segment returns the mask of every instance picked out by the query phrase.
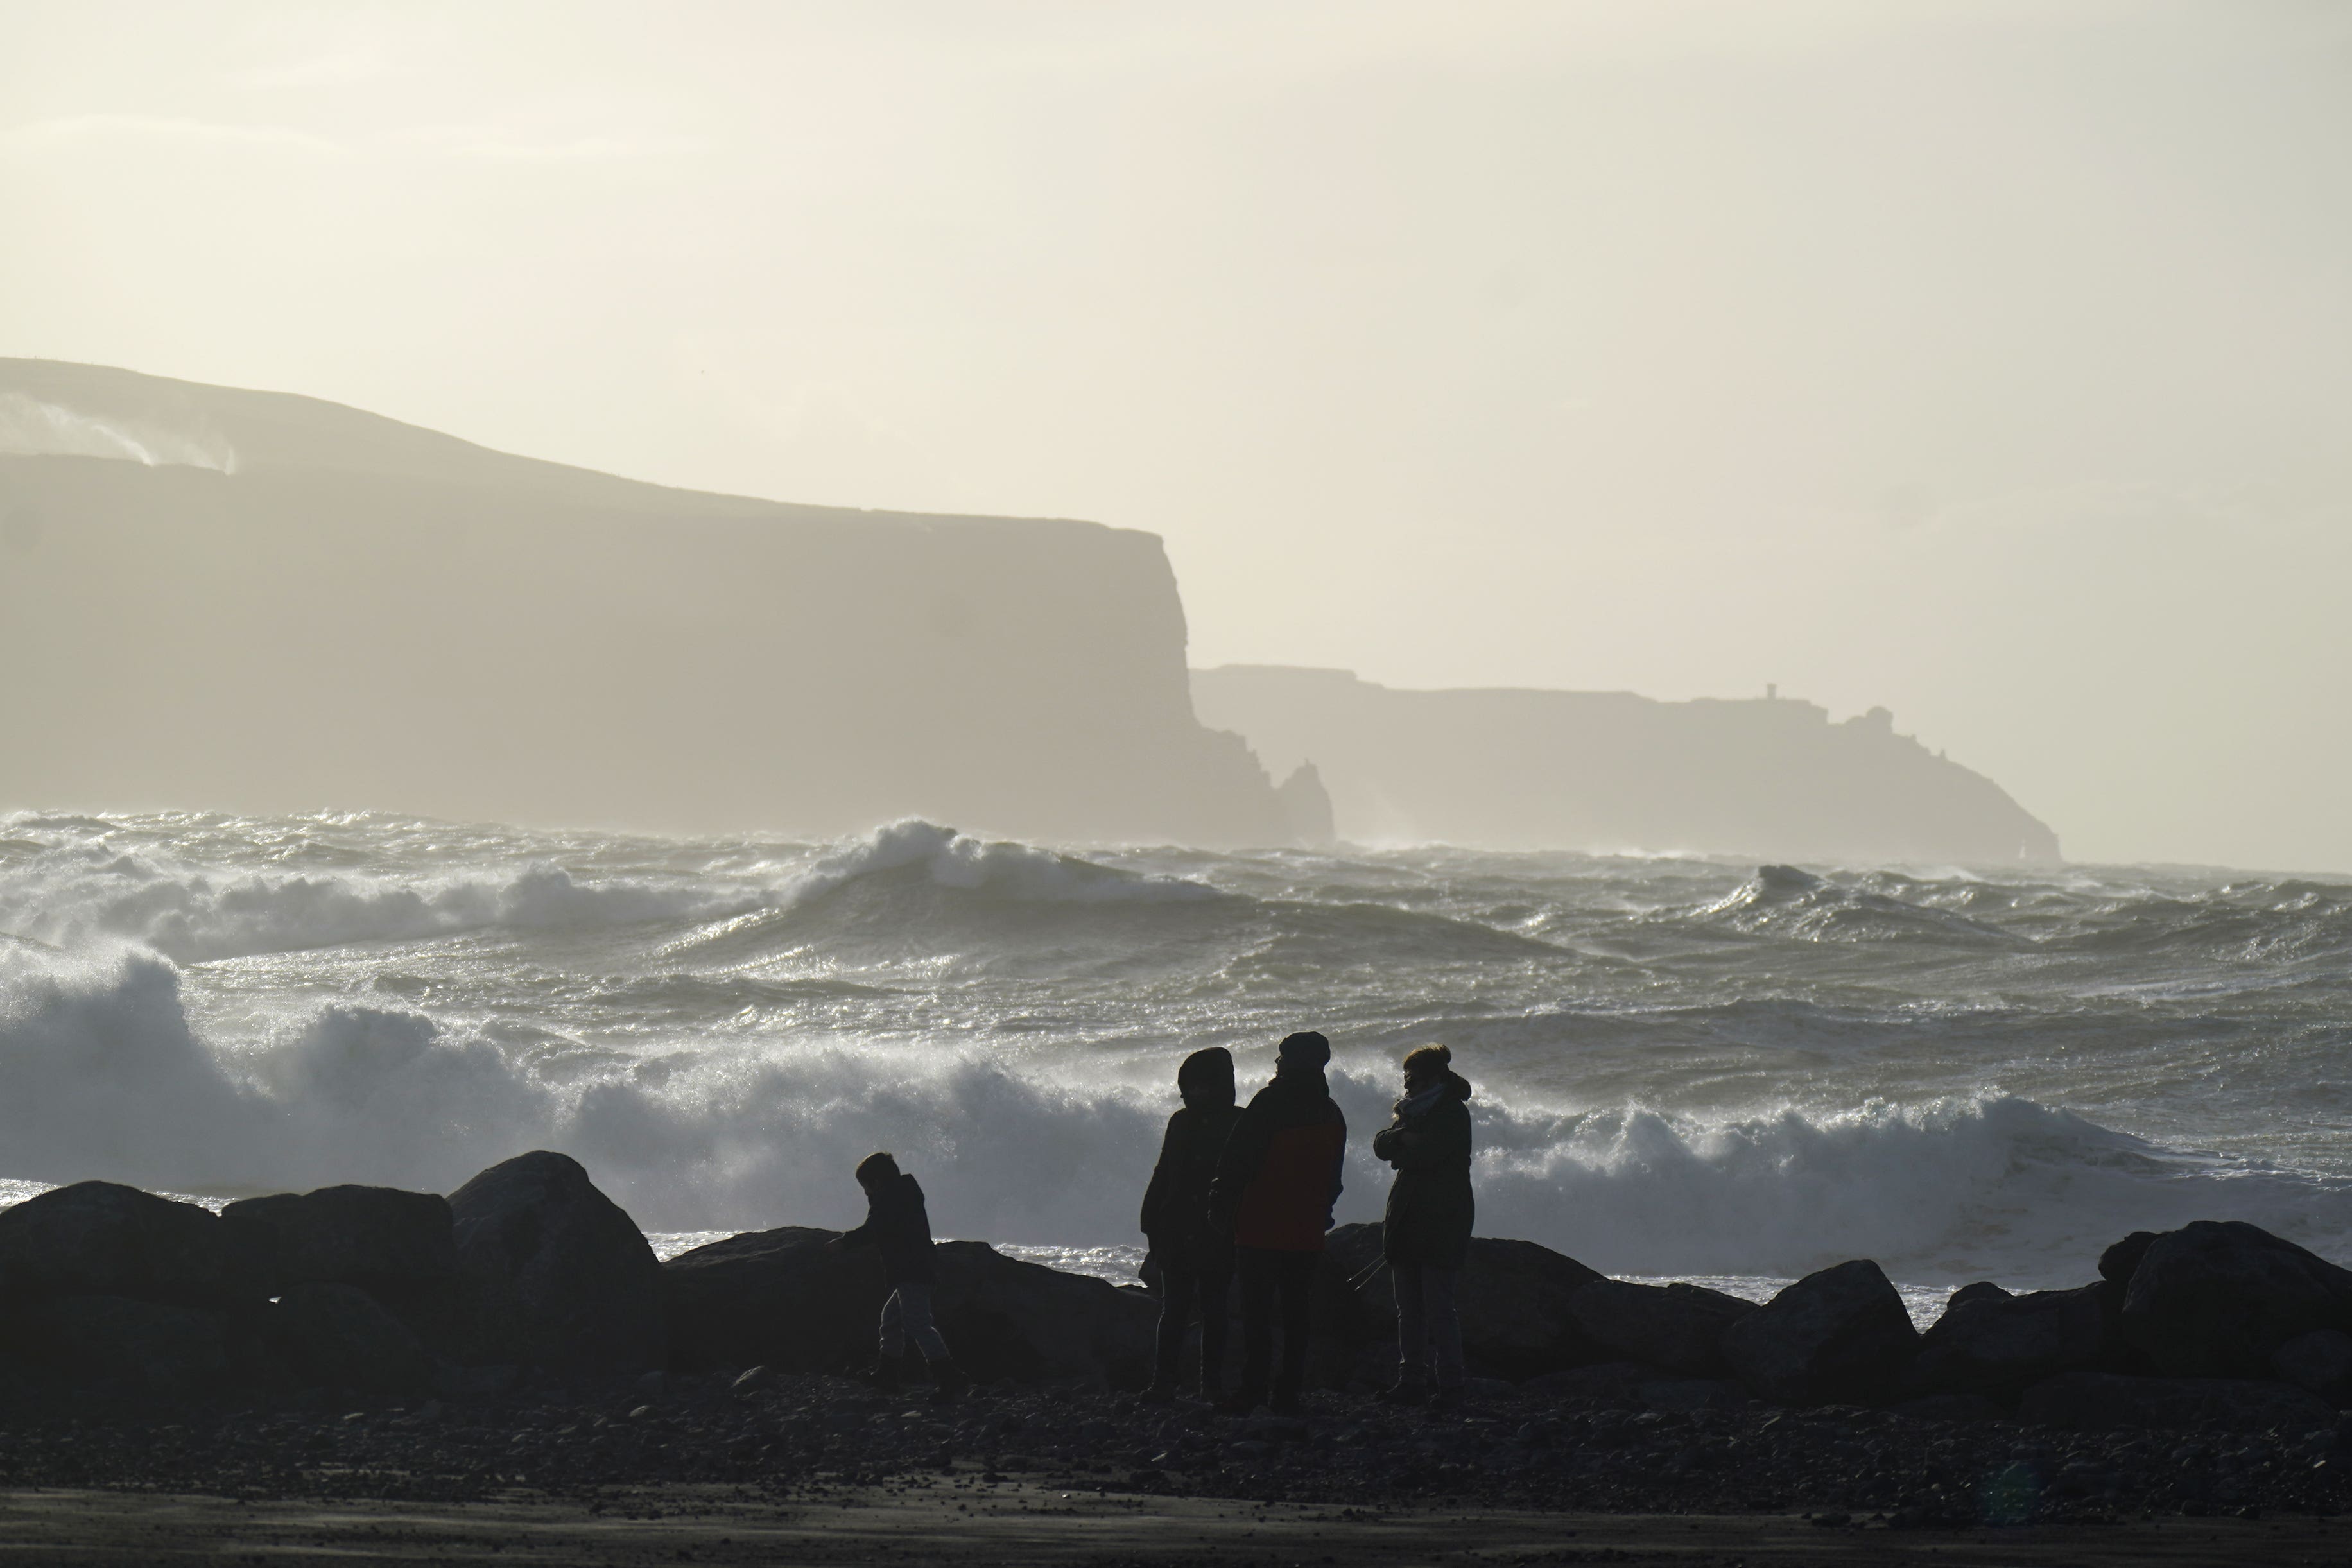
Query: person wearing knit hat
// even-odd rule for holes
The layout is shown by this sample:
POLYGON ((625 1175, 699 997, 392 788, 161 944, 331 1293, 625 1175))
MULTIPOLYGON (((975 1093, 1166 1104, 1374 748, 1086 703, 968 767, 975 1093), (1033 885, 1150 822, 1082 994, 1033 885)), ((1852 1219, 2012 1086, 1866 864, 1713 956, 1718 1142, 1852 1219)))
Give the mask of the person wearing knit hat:
POLYGON ((1464 1383, 1464 1363, 1456 1288, 1475 1218, 1471 1181, 1472 1128, 1466 1107, 1472 1086, 1451 1069, 1451 1051, 1444 1045, 1424 1045, 1403 1058, 1403 1096, 1395 1103, 1391 1123, 1372 1138, 1373 1154, 1397 1170, 1384 1215, 1382 1250, 1391 1274, 1401 1344, 1398 1383, 1377 1396, 1383 1403, 1452 1407, 1460 1402, 1464 1383))
POLYGON ((1208 1194, 1227 1139, 1242 1113, 1236 1104, 1235 1071, 1232 1053, 1220 1046, 1192 1052, 1178 1069, 1178 1085, 1183 1103, 1167 1123, 1161 1151, 1143 1199, 1140 1224, 1158 1278, 1162 1302, 1155 1345, 1155 1373, 1144 1402, 1171 1404, 1179 1385, 1178 1368, 1196 1301, 1201 1329, 1200 1391, 1213 1401, 1220 1393, 1228 1333, 1228 1301, 1234 1266, 1233 1239, 1208 1224, 1208 1194))
POLYGON ((1219 1409, 1244 1415, 1269 1398, 1277 1414, 1297 1414, 1304 1382, 1313 1286, 1340 1189, 1347 1126, 1325 1080, 1330 1045, 1320 1032, 1304 1031, 1288 1035, 1277 1048, 1277 1073, 1250 1102, 1227 1139, 1210 1193, 1211 1223, 1233 1238, 1244 1318, 1244 1362, 1240 1387, 1219 1409), (1271 1364, 1278 1300, 1283 1354, 1278 1373, 1271 1364))

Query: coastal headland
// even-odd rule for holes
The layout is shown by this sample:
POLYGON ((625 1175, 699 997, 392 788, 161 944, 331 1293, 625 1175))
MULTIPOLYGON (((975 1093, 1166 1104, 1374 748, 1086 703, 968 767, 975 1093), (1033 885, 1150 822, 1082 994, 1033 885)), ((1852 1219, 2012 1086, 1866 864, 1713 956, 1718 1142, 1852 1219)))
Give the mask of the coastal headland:
POLYGON ((1391 1352, 1375 1226, 1335 1231, 1318 1295, 1318 1361, 1302 1416, 1223 1416, 1196 1399, 1159 1406, 1138 1397, 1156 1304, 1139 1290, 1012 1260, 976 1241, 941 1245, 939 1321, 982 1386, 953 1404, 857 1382, 883 1282, 871 1257, 825 1252, 821 1229, 752 1232, 659 1261, 634 1223, 566 1156, 540 1151, 494 1166, 448 1197, 347 1186, 205 1207, 98 1181, 53 1189, 0 1212, 0 1294, 8 1319, 0 1381, 0 1517, 12 1542, 74 1543, 78 1561, 169 1562, 257 1552, 267 1561, 1842 1561, 2228 1562, 2331 1549, 2352 1470, 2352 1274, 2250 1225, 2204 1223, 2118 1240, 2081 1289, 2013 1295, 1989 1282, 1966 1288, 1923 1334, 1875 1264, 1857 1259, 1805 1277, 1761 1304, 1689 1286, 1617 1281, 1531 1242, 1478 1240, 1465 1284, 1473 1398, 1444 1414, 1371 1404, 1391 1352))

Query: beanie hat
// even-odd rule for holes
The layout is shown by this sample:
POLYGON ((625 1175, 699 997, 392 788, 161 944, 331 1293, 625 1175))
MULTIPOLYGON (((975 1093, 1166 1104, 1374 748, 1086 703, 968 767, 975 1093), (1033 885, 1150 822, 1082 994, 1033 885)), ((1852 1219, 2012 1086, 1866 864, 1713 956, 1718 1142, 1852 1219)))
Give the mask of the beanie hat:
POLYGON ((1277 1053, 1280 1063, 1286 1066, 1321 1068, 1328 1064, 1330 1058, 1329 1042, 1323 1034, 1314 1031, 1302 1031, 1288 1035, 1280 1043, 1277 1053))

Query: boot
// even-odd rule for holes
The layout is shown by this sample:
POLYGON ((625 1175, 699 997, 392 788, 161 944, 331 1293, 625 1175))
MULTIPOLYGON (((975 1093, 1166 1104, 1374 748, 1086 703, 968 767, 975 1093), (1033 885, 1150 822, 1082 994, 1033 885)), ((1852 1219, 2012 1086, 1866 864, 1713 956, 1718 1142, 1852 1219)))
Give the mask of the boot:
POLYGON ((951 1404, 969 1391, 969 1380, 952 1357, 927 1364, 934 1388, 929 1401, 935 1405, 951 1404))
POLYGON ((1376 1393, 1373 1397, 1377 1404, 1397 1406, 1417 1406, 1428 1402, 1431 1396, 1426 1381, 1409 1373, 1402 1373, 1395 1385, 1376 1393))
POLYGON ((1138 1396, 1139 1402, 1145 1405, 1159 1406, 1170 1406, 1175 1403, 1178 1392, 1173 1385, 1155 1379, 1150 1385, 1138 1396))
POLYGON ((902 1386, 903 1359, 900 1355, 878 1354, 873 1365, 861 1375, 861 1380, 869 1386, 883 1392, 896 1392, 902 1386))
POLYGON ((1229 1416, 1247 1416, 1264 1401, 1265 1394, 1244 1389, 1216 1400, 1214 1407, 1218 1413, 1229 1416))
POLYGON ((1428 1400, 1426 1407, 1430 1415, 1445 1414, 1458 1411, 1464 1404, 1465 1391, 1460 1384, 1442 1385, 1438 1385, 1428 1400))

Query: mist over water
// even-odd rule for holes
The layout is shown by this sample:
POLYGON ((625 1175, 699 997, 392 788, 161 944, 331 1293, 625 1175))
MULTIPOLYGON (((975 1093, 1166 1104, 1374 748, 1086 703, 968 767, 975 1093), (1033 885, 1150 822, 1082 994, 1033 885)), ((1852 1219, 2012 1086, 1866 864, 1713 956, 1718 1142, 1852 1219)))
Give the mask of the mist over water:
POLYGON ((1367 1154, 1407 1045, 1443 1039, 1475 1085, 1481 1233, 1533 1238, 1618 1273, 1787 1275, 1851 1256, 1874 1256, 1905 1282, 2078 1283, 2116 1236, 2197 1218, 2248 1218, 2334 1256, 2352 1252, 2352 1092, 2340 1068, 2352 1030, 2352 884, 2080 867, 2032 877, 1451 851, 1058 852, 906 821, 847 844, 673 841, 466 827, 381 817, 12 816, 0 830, 0 1180, 105 1178, 217 1194, 368 1180, 446 1191, 485 1165, 535 1145, 570 1151, 650 1230, 847 1223, 856 1157, 889 1146, 923 1177, 940 1232, 1058 1249, 1127 1245, 1181 1053, 1223 1043, 1261 1081, 1282 1032, 1316 1026, 1334 1039, 1333 1085, 1354 1130, 1342 1219, 1376 1218, 1387 1180, 1367 1154))

